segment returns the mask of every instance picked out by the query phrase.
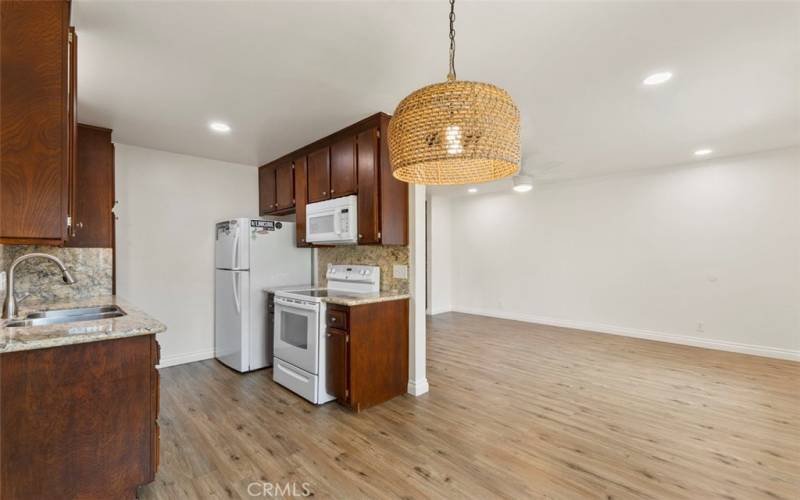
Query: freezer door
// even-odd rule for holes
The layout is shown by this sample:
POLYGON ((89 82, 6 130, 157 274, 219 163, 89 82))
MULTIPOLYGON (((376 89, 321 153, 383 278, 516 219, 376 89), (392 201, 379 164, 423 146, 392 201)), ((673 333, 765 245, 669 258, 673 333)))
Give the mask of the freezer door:
POLYGON ((243 372, 250 370, 249 316, 250 307, 249 292, 249 273, 245 271, 215 270, 215 314, 214 321, 215 343, 215 357, 228 366, 238 371, 243 372))
POLYGON ((249 245, 250 223, 249 219, 234 219, 227 221, 223 221, 216 224, 215 229, 215 268, 220 269, 239 269, 244 270, 249 269, 249 245))

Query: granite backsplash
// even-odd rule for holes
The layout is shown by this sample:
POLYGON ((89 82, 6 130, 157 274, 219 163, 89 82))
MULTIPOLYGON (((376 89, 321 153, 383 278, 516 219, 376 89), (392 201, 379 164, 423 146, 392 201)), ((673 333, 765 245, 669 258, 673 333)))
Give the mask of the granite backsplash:
MULTIPOLYGON (((0 245, 0 271, 8 271, 9 266, 14 259, 27 253, 36 252, 51 254, 61 259, 76 281, 72 286, 64 284, 59 270, 53 262, 43 259, 34 259, 21 263, 15 271, 15 291, 18 296, 31 293, 30 299, 39 299, 45 301, 72 299, 81 299, 101 295, 110 295, 112 291, 112 248, 70 248, 43 246, 15 245, 0 245)), ((0 292, 0 297, 4 298, 6 292, 0 292)))
POLYGON ((328 264, 342 264, 375 265, 379 266, 381 270, 381 290, 388 291, 392 289, 406 294, 409 288, 408 279, 394 279, 393 274, 393 265, 397 264, 409 266, 409 249, 405 246, 338 246, 318 249, 318 281, 321 286, 328 286, 325 276, 328 264))

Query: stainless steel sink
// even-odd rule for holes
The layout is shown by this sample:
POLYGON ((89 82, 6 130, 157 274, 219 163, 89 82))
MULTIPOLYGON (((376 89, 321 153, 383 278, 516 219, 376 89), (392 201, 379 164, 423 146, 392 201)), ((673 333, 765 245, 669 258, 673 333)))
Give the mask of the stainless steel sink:
POLYGON ((84 321, 88 321, 120 317, 127 314, 118 306, 114 305, 69 309, 44 311, 31 313, 20 319, 8 321, 1 325, 8 328, 37 326, 84 321))

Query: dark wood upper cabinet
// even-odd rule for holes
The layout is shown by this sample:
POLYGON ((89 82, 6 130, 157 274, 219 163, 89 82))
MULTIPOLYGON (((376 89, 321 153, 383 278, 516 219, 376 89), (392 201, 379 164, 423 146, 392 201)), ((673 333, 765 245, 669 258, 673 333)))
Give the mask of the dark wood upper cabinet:
POLYGON ((378 127, 365 130, 357 135, 358 198, 358 244, 372 244, 380 242, 379 178, 379 160, 378 156, 379 148, 379 138, 378 127))
POLYGON ((112 247, 113 242, 114 168, 114 149, 111 139, 112 130, 81 124, 77 128, 76 148, 78 154, 73 173, 73 219, 67 246, 74 247, 112 247))
POLYGON ((390 116, 381 113, 379 121, 380 148, 379 152, 380 170, 380 218, 381 224, 379 236, 381 244, 388 245, 408 245, 408 213, 409 209, 408 184, 393 178, 388 150, 388 127, 390 116))
POLYGON ((308 203, 311 203, 330 199, 330 148, 326 146, 308 154, 307 165, 308 203))
POLYGON ((266 165, 259 168, 259 212, 261 216, 276 211, 277 207, 276 176, 276 169, 275 165, 266 165))
POLYGON ((340 197, 355 194, 357 190, 356 146, 356 136, 354 135, 335 142, 331 146, 331 177, 330 181, 331 185, 330 193, 332 198, 340 197))
POLYGON ((271 166, 280 170, 290 163, 294 163, 294 208, 289 205, 288 191, 280 186, 288 183, 289 173, 277 174, 277 202, 265 198, 264 183, 268 175, 260 174, 262 216, 269 213, 283 214, 296 213, 297 246, 311 246, 306 243, 306 205, 342 196, 357 195, 359 244, 408 245, 408 184, 397 180, 392 176, 388 153, 387 133, 390 116, 383 113, 377 113, 331 135, 316 141, 265 165, 262 169, 271 166), (273 209, 264 210, 265 206, 274 206, 273 209))
POLYGON ((292 208, 295 204, 294 183, 294 175, 292 162, 288 161, 275 166, 276 186, 276 210, 280 211, 292 208))
POLYGON ((69 208, 70 145, 74 128, 74 87, 69 89, 69 81, 74 79, 76 67, 70 67, 69 20, 69 3, 65 1, 1 1, 0 7, 0 159, 0 243, 23 243, 61 245, 68 237, 67 219, 69 208))
POLYGON ((296 231, 296 245, 299 247, 307 247, 311 245, 306 242, 306 215, 307 193, 307 176, 306 157, 302 156, 295 159, 293 163, 294 167, 295 197, 296 231))

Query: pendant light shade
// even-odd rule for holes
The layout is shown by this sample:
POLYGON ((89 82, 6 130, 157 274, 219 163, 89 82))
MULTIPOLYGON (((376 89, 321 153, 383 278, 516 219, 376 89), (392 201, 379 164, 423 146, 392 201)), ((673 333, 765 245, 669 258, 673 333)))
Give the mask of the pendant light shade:
POLYGON ((414 92, 400 102, 389 124, 388 145, 394 178, 410 183, 444 185, 478 183, 499 179, 515 174, 520 168, 520 123, 519 112, 508 93, 496 86, 484 83, 453 80, 424 87, 414 92))
POLYGON ((515 174, 520 167, 520 120, 519 111, 508 93, 502 89, 491 84, 457 80, 455 69, 455 23, 454 0, 450 0, 450 70, 446 82, 430 85, 414 91, 399 103, 388 126, 388 147, 393 176, 408 183, 442 185, 473 184, 499 179, 515 174))

